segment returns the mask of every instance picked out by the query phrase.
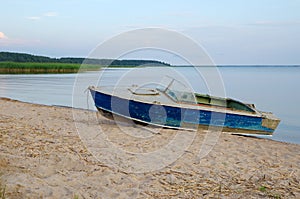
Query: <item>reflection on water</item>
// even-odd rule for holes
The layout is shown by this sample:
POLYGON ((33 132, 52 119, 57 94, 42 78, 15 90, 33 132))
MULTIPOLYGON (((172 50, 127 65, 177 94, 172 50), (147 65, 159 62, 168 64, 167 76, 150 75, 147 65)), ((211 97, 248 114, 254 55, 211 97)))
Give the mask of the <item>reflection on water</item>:
MULTIPOLYGON (((220 67, 219 71, 223 80, 226 96, 246 102, 255 104, 259 110, 267 111, 271 111, 282 120, 272 139, 289 142, 300 143, 300 106, 298 106, 300 99, 300 94, 297 87, 300 85, 300 67, 220 67)), ((72 100, 76 99, 75 107, 82 108, 86 108, 89 100, 88 108, 93 109, 92 99, 87 100, 88 94, 83 91, 90 85, 115 85, 119 83, 125 84, 121 79, 126 74, 130 74, 130 69, 108 69, 105 73, 97 72, 89 72, 80 74, 81 84, 80 91, 76 92, 73 98, 73 86, 78 74, 47 74, 25 75, 0 75, 0 97, 6 97, 28 102, 51 105, 55 105, 72 106, 72 100)), ((175 70, 185 77, 196 91, 202 93, 212 93, 213 81, 215 76, 208 80, 208 77, 198 73, 194 68, 188 67, 179 67, 175 70)), ((154 73, 142 73, 139 75, 133 75, 128 83, 129 84, 139 83, 145 79, 162 75, 167 75, 168 72, 156 69, 154 73)))

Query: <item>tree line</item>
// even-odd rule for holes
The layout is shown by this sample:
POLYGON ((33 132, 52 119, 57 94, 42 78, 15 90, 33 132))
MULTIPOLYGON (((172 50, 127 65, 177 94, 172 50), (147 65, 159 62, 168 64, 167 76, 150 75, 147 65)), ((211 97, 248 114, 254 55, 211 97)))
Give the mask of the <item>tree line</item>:
POLYGON ((157 66, 161 65, 170 66, 170 64, 164 62, 153 60, 124 60, 102 59, 95 59, 87 58, 89 59, 84 58, 68 57, 57 58, 53 58, 45 56, 40 56, 23 53, 5 52, 0 52, 0 62, 12 62, 33 63, 62 63, 83 64, 81 63, 88 64, 94 64, 106 66, 139 66, 143 65, 150 66, 157 66))

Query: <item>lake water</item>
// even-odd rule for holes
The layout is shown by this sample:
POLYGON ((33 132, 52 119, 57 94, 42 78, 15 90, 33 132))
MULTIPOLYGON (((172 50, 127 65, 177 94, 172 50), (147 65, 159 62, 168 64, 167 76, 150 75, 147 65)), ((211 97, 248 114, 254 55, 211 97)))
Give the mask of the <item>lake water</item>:
MULTIPOLYGON (((170 70, 174 70, 186 78, 192 86, 194 90, 201 93, 218 94, 214 88, 216 86, 224 85, 223 89, 225 96, 240 100, 244 102, 254 103, 259 110, 272 112, 282 120, 271 139, 300 144, 300 104, 300 93, 298 87, 300 84, 300 67, 290 67, 286 66, 282 67, 260 67, 235 67, 220 67, 216 70, 218 74, 210 76, 204 75, 200 72, 191 67, 178 67, 170 70)), ((151 69, 151 71, 139 71, 139 73, 132 72, 132 69, 108 69, 105 73, 97 72, 88 72, 80 74, 55 74, 21 75, 0 75, 0 97, 6 97, 23 101, 41 104, 52 105, 72 106, 78 108, 86 108, 95 110, 89 95, 85 90, 89 85, 114 85, 118 84, 122 85, 127 84, 122 79, 126 79, 128 84, 137 84, 146 79, 150 79, 164 75, 170 72, 158 69, 151 69)))

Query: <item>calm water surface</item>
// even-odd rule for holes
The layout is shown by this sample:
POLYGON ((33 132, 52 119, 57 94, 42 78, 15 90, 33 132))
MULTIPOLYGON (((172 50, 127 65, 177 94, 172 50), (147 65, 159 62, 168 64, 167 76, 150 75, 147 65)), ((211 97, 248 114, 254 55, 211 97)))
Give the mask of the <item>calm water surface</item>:
MULTIPOLYGON (((298 87, 300 84, 300 67, 238 67, 223 67, 217 68, 221 78, 215 81, 223 81, 226 96, 232 98, 240 100, 244 102, 254 103, 259 110, 272 112, 282 120, 271 139, 300 144, 300 106, 298 105, 300 101, 300 94, 298 87)), ((127 75, 130 80, 130 84, 138 83, 148 78, 152 78, 161 75, 166 72, 157 70, 153 74, 145 72, 138 75, 129 73, 131 69, 108 69, 104 74, 100 72, 89 72, 78 75, 76 74, 60 74, 26 75, 0 75, 0 96, 28 102, 50 105, 72 106, 78 108, 85 108, 94 109, 91 98, 85 90, 90 85, 114 85, 120 81, 120 77, 127 75), (76 92, 73 95, 74 84, 76 92)), ((210 89, 214 85, 206 85, 207 81, 192 68, 182 67, 174 69, 187 78, 189 82, 196 91, 202 93, 211 93, 210 89)))

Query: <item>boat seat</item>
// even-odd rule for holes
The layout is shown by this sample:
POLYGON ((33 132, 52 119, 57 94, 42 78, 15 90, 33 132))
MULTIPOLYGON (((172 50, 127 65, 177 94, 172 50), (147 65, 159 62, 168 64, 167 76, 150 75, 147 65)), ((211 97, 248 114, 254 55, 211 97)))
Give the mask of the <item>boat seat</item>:
POLYGON ((132 88, 127 89, 133 94, 136 95, 159 95, 159 92, 158 91, 154 89, 144 88, 138 88, 136 89, 132 88))

